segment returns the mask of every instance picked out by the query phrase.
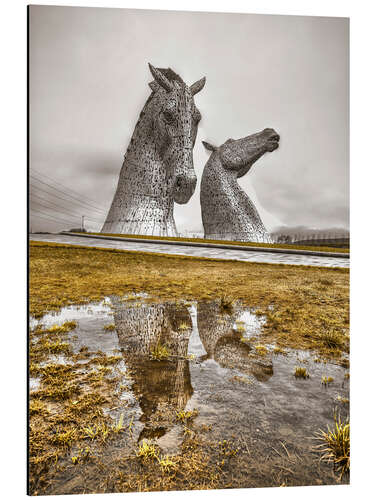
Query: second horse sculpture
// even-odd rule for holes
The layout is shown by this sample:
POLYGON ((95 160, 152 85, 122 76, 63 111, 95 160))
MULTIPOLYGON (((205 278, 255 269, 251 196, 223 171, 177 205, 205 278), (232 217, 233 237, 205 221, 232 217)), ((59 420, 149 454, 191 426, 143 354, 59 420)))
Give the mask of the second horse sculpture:
POLYGON ((218 148, 206 142, 202 142, 207 150, 212 152, 203 172, 200 195, 202 218, 204 229, 204 238, 237 241, 246 241, 271 243, 272 241, 254 205, 238 184, 237 179, 246 174, 254 163, 267 152, 271 152, 278 148, 280 136, 272 129, 268 128, 260 132, 237 140, 229 139, 218 148))
POLYGON ((187 203, 194 192, 197 180, 194 170, 192 153, 196 137, 198 123, 201 116, 195 105, 193 96, 205 86, 205 77, 190 86, 186 85, 179 75, 170 69, 155 68, 150 64, 150 70, 154 78, 150 85, 152 92, 141 113, 126 153, 120 174, 117 189, 109 212, 101 232, 109 233, 169 236, 178 236, 173 215, 174 202, 181 204, 187 203))

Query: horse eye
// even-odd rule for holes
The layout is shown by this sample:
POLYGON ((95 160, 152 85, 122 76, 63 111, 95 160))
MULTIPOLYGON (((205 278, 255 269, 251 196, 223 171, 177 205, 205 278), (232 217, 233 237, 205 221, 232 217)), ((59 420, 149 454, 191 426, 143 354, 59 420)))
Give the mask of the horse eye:
POLYGON ((168 111, 164 111, 163 114, 163 116, 166 122, 169 123, 170 123, 174 121, 174 117, 172 113, 168 111))

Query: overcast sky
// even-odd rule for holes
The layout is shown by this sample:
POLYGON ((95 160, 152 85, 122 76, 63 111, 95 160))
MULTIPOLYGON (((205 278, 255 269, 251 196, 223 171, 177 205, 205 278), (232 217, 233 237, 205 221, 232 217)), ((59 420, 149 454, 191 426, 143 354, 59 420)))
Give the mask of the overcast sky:
POLYGON ((239 183, 255 203, 267 227, 271 230, 280 225, 316 228, 349 227, 349 22, 347 18, 223 14, 118 9, 31 6, 29 31, 30 149, 32 230, 55 230, 79 225, 81 215, 85 215, 88 228, 99 229, 113 198, 124 154, 140 112, 150 92, 148 84, 152 79, 146 63, 150 62, 157 67, 172 67, 189 85, 206 75, 206 86, 194 99, 202 115, 194 151, 194 163, 198 181, 195 193, 187 205, 175 205, 175 218, 179 232, 202 229, 199 198, 200 180, 208 155, 200 141, 204 140, 219 145, 230 137, 236 139, 272 126, 281 136, 279 149, 262 157, 239 183), (86 206, 67 200, 61 190, 78 197, 86 206), (65 223, 43 217, 70 221, 65 223))

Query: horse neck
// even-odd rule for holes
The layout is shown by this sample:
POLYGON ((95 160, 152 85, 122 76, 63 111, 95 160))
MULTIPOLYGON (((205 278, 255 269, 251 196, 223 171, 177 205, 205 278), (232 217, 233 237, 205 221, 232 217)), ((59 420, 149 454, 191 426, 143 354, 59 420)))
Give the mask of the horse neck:
POLYGON ((203 187, 208 189, 216 193, 227 192, 228 187, 232 195, 239 190, 243 191, 237 182, 237 175, 236 171, 224 168, 219 153, 215 152, 210 157, 204 169, 202 180, 203 187))
POLYGON ((124 159, 121 175, 126 178, 126 183, 134 194, 165 198, 171 197, 171 190, 169 184, 173 179, 167 179, 165 167, 157 146, 153 130, 151 98, 149 98, 140 114, 124 159))

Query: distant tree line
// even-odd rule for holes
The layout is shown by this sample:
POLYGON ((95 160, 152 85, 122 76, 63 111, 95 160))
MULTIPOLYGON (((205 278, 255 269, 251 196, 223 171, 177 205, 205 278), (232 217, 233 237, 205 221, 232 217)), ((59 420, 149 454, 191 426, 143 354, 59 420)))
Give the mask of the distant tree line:
POLYGON ((348 233, 339 234, 337 233, 328 233, 318 232, 316 233, 305 233, 285 234, 281 234, 273 235, 274 240, 278 243, 288 244, 324 246, 343 247, 349 247, 350 243, 350 238, 348 233))

